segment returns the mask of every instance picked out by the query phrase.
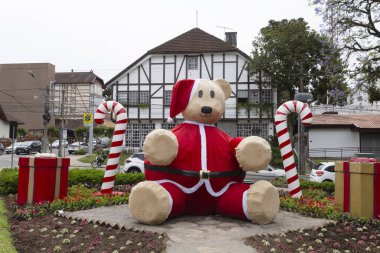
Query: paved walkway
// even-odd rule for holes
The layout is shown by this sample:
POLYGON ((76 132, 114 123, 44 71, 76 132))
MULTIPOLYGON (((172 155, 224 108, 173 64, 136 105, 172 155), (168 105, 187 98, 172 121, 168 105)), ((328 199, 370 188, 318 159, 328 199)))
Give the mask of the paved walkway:
POLYGON ((211 216, 199 217, 187 216, 171 219, 158 226, 150 226, 137 223, 132 217, 126 204, 121 206, 103 207, 75 212, 69 212, 62 214, 68 218, 83 219, 98 223, 102 223, 129 229, 133 228, 140 231, 144 230, 161 233, 166 233, 169 238, 167 245, 167 252, 170 253, 182 252, 180 253, 194 252, 207 253, 222 252, 241 253, 256 252, 254 249, 244 244, 244 238, 258 234, 272 234, 284 232, 288 230, 294 230, 320 227, 333 221, 304 217, 294 213, 281 211, 275 221, 276 222, 266 225, 257 225, 244 221, 226 218, 219 216, 211 216))

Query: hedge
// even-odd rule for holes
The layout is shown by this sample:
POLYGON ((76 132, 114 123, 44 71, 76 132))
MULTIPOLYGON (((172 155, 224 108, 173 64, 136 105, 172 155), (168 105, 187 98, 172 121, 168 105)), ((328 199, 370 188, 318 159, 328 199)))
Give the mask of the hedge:
POLYGON ((335 192, 335 184, 332 182, 323 182, 321 183, 309 181, 303 180, 301 180, 300 184, 302 189, 306 189, 311 188, 320 189, 326 192, 331 195, 332 194, 335 192))
MULTIPOLYGON (((96 169, 73 169, 69 171, 69 186, 81 184, 87 185, 91 187, 99 187, 102 183, 104 175, 104 171, 96 169)), ((2 169, 0 172, 0 194, 3 195, 13 194, 17 193, 18 189, 18 169, 2 169)), ((144 180, 144 174, 116 173, 115 185, 134 184, 144 180)))

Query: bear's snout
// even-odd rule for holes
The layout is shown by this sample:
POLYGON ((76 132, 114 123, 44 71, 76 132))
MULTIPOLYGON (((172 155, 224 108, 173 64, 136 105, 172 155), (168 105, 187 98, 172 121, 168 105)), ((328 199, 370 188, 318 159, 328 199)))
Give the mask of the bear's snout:
POLYGON ((212 107, 208 106, 204 106, 201 108, 201 112, 207 114, 213 113, 212 112, 212 107))

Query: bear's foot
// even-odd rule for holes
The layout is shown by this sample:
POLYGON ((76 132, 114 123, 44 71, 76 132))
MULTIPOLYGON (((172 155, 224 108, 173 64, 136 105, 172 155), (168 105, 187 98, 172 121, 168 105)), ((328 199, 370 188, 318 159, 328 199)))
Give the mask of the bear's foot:
POLYGON ((163 223, 168 217, 171 211, 172 205, 172 199, 168 192, 164 187, 157 183, 153 181, 145 181, 139 183, 133 188, 129 197, 129 208, 132 215, 135 219, 141 223, 151 225, 157 225, 163 223))
POLYGON ((253 223, 260 224, 267 224, 273 221, 279 212, 280 202, 278 190, 271 183, 261 180, 250 186, 247 192, 247 211, 253 223))

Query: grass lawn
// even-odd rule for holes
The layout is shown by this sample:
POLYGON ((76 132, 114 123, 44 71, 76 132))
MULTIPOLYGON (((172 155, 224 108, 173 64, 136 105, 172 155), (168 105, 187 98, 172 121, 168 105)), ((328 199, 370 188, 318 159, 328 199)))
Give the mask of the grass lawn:
POLYGON ((7 252, 11 253, 13 252, 17 252, 13 244, 9 230, 9 226, 7 216, 7 210, 5 206, 4 201, 1 197, 0 200, 0 246, 1 252, 7 252))
MULTIPOLYGON (((88 155, 83 157, 79 159, 77 159, 81 162, 86 163, 90 163, 94 161, 98 155, 94 154, 90 155, 88 155)), ((125 161, 131 154, 121 153, 120 159, 119 161, 119 165, 124 165, 125 161)), ((103 164, 105 165, 107 163, 108 157, 103 164)))

